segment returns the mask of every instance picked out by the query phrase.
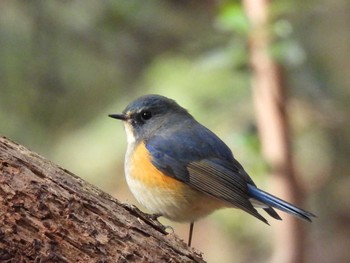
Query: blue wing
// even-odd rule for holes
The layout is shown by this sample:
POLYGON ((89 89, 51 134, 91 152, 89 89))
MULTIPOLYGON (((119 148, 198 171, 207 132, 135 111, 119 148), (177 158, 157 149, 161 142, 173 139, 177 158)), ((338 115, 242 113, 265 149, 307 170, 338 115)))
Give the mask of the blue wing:
POLYGON ((214 134, 209 130, 197 122, 191 122, 190 125, 181 125, 181 129, 168 131, 170 133, 163 133, 148 139, 145 144, 152 156, 152 161, 155 166, 164 173, 177 179, 189 185, 202 192, 220 199, 251 214, 266 223, 266 219, 257 212, 250 201, 248 183, 255 185, 251 179, 240 164, 235 160, 230 149, 214 134))
POLYGON ((252 180, 238 161, 234 158, 230 149, 212 132, 194 120, 193 119, 187 123, 182 123, 181 128, 176 129, 176 124, 174 129, 147 139, 146 146, 152 156, 152 162, 157 168, 166 174, 191 186, 200 191, 225 201, 245 211, 266 223, 268 221, 257 212, 252 203, 253 200, 257 201, 269 215, 276 219, 282 220, 273 207, 303 219, 310 221, 313 214, 296 207, 280 199, 257 188, 252 180))
POLYGON ((181 126, 181 128, 162 133, 147 139, 146 146, 153 158, 153 163, 156 167, 169 175, 174 177, 179 180, 186 182, 189 178, 186 166, 190 163, 210 158, 216 158, 224 160, 228 162, 234 162, 234 158, 230 149, 216 135, 196 121, 193 120, 181 126))

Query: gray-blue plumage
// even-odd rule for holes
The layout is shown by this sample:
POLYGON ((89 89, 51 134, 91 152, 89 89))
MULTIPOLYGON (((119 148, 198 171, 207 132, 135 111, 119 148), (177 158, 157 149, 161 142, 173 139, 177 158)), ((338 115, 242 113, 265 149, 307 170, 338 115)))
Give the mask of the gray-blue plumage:
POLYGON ((211 131, 199 123, 183 108, 174 101, 165 97, 157 95, 146 95, 129 104, 122 114, 112 115, 111 117, 124 120, 132 126, 135 139, 135 144, 144 143, 150 154, 152 164, 167 176, 174 178, 199 191, 224 202, 231 206, 240 208, 266 223, 266 219, 258 213, 254 206, 256 201, 271 216, 276 219, 281 219, 274 208, 278 209, 309 221, 314 215, 257 188, 255 184, 239 162, 235 159, 231 151, 226 144, 211 131))

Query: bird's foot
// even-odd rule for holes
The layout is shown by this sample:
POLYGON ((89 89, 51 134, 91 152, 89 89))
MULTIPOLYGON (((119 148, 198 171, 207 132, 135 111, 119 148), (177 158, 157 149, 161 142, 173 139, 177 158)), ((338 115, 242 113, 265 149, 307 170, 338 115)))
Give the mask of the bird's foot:
POLYGON ((155 221, 156 219, 158 222, 158 218, 162 216, 162 214, 158 213, 154 213, 156 214, 149 214, 150 218, 155 221))
POLYGON ((173 227, 168 225, 169 226, 164 226, 165 230, 165 232, 166 230, 168 234, 169 233, 170 235, 170 233, 173 234, 175 233, 173 232, 175 232, 173 227), (171 231, 168 231, 169 230, 171 231))

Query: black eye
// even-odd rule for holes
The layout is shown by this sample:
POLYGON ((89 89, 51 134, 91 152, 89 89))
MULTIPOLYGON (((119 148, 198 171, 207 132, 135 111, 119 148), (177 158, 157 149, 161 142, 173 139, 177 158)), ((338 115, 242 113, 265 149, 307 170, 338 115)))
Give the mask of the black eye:
POLYGON ((148 120, 152 117, 152 113, 149 111, 142 111, 140 114, 142 120, 148 120))

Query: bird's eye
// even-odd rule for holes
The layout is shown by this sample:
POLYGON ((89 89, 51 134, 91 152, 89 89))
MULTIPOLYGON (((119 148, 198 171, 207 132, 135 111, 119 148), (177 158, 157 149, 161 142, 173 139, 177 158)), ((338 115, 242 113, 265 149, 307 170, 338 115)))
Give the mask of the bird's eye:
POLYGON ((139 114, 141 115, 141 119, 144 120, 148 120, 152 117, 152 113, 149 111, 143 111, 139 114))

